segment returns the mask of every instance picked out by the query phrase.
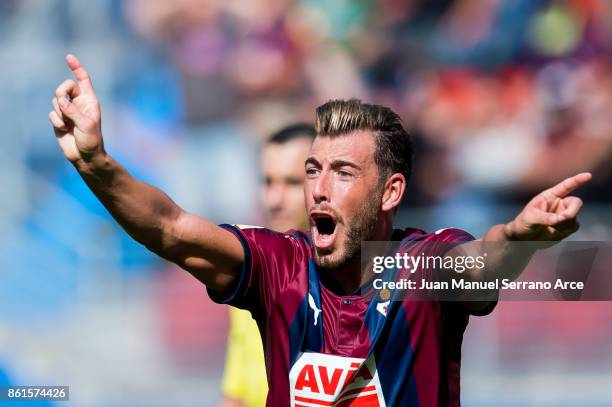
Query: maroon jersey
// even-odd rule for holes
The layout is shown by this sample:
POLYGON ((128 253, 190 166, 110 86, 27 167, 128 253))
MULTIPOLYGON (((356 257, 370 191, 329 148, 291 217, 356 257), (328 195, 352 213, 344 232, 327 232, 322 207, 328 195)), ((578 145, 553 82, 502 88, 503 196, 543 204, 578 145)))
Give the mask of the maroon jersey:
MULTIPOLYGON (((249 310, 259 326, 263 341, 269 390, 266 406, 420 406, 459 406, 459 375, 462 337, 468 321, 468 314, 459 303, 386 298, 372 288, 357 295, 337 295, 321 282, 321 275, 314 262, 308 234, 298 231, 279 233, 264 228, 224 226, 239 238, 244 248, 245 258, 242 273, 234 290, 223 297, 209 289, 209 294, 214 301, 249 310)), ((461 230, 450 228, 427 234, 417 228, 393 232, 401 241, 399 250, 411 251, 412 243, 426 243, 427 255, 443 255, 449 244, 473 240, 472 236, 461 230)))

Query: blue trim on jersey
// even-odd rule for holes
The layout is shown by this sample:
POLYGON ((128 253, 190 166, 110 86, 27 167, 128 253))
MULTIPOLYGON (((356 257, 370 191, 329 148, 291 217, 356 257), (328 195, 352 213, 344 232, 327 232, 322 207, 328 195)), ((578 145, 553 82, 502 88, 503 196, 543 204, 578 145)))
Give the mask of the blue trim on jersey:
MULTIPOLYGON (((380 313, 377 308, 378 304, 386 302, 387 300, 383 301, 380 296, 380 291, 382 290, 375 289, 369 305, 365 315, 365 323, 370 334, 370 348, 368 355, 372 353, 374 347, 378 340, 386 322, 389 318, 380 313)), ((397 275, 399 271, 397 268, 386 270, 379 278, 384 282, 395 281, 397 275)), ((391 312, 394 307, 399 303, 397 294, 400 290, 394 290, 388 306, 387 315, 391 312)))
MULTIPOLYGON (((365 315, 365 322, 370 334, 370 347, 368 358, 373 354, 374 356, 385 402, 388 406, 413 406, 418 407, 418 401, 416 385, 411 367, 413 357, 408 320, 403 307, 401 290, 393 290, 390 299, 385 301, 380 298, 380 289, 376 289, 371 300, 365 315), (377 308, 378 304, 387 302, 387 316, 383 315, 377 308)), ((399 271, 398 267, 387 271, 379 278, 384 282, 396 281, 399 271)))
POLYGON ((388 406, 419 406, 416 384, 413 372, 413 351, 411 342, 409 322, 406 315, 402 301, 396 301, 391 303, 393 307, 389 308, 387 321, 377 343, 374 347, 373 351, 385 401, 388 406))
POLYGON ((320 281, 314 259, 309 259, 308 269, 309 287, 306 299, 307 305, 308 306, 307 311, 308 316, 306 322, 309 328, 306 340, 306 351, 322 352, 324 340, 323 329, 323 322, 322 305, 320 281), (314 306, 319 311, 316 313, 312 306, 314 306), (314 304, 310 303, 313 300, 314 304))
POLYGON ((250 278, 252 263, 252 257, 249 245, 246 239, 242 234, 239 228, 228 224, 220 224, 219 226, 235 235, 239 240, 242 246, 244 254, 244 258, 238 282, 228 293, 220 293, 211 289, 206 287, 209 297, 215 302, 221 304, 226 304, 234 302, 237 296, 241 295, 246 289, 246 287, 250 278))
POLYGON ((289 368, 291 368, 302 352, 322 352, 324 343, 323 326, 323 315, 321 311, 317 316, 317 324, 314 325, 315 312, 309 304, 311 294, 313 299, 314 305, 318 310, 322 310, 321 291, 318 273, 313 259, 309 259, 308 272, 308 291, 299 306, 292 323, 289 328, 290 351, 289 358, 289 368))
POLYGON ((292 322, 289 328, 289 372, 303 350, 303 346, 307 333, 306 324, 308 315, 307 308, 308 310, 307 297, 304 297, 300 304, 292 322))

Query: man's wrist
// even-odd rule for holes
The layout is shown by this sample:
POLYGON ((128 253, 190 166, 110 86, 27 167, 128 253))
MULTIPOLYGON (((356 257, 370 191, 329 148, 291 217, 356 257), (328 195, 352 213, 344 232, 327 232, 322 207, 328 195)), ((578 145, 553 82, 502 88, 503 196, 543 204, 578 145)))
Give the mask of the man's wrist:
POLYGON ((490 228, 484 236, 482 240, 491 242, 495 241, 499 242, 508 241, 519 241, 513 231, 512 222, 504 224, 497 224, 490 228))
POLYGON ((73 162, 73 164, 79 173, 85 178, 98 183, 107 184, 113 180, 117 168, 113 164, 114 162, 111 156, 105 152, 101 152, 94 155, 91 155, 86 159, 81 158, 73 162))
POLYGON ((512 221, 502 225, 501 232, 503 235, 504 240, 509 241, 520 241, 520 240, 514 232, 513 223, 515 221, 512 221))
POLYGON ((110 157, 104 151, 96 153, 88 155, 87 157, 82 157, 72 162, 72 163, 79 172, 90 172, 88 173, 97 172, 103 170, 108 167, 110 157))

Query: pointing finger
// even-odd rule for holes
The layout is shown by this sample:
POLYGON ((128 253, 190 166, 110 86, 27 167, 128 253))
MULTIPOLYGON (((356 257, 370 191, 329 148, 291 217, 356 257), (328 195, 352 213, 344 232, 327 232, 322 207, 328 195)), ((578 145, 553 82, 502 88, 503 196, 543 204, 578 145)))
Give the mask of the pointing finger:
POLYGON ((566 196, 579 187, 589 181, 592 177, 591 173, 585 172, 576 175, 572 177, 567 178, 558 184, 549 189, 544 192, 551 196, 555 197, 562 198, 566 196))
POLYGON ((94 93, 93 86, 89 75, 78 59, 78 58, 71 54, 66 55, 66 61, 69 67, 72 71, 77 80, 78 84, 81 89, 83 93, 94 93))

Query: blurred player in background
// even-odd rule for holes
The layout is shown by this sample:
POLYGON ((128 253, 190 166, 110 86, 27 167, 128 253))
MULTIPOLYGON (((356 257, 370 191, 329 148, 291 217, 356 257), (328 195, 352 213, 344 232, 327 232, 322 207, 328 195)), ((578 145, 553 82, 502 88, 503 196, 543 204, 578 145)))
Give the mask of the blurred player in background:
MULTIPOLYGON (((315 135, 314 127, 308 124, 294 124, 280 130, 271 136, 263 147, 261 159, 261 169, 264 179, 262 194, 267 220, 267 227, 275 231, 302 230, 307 228, 308 220, 304 200, 304 163, 315 135)), ((223 398, 220 407, 261 407, 265 405, 268 387, 266 377, 265 364, 260 332, 250 312, 230 307, 230 329, 226 362, 222 386, 223 398)))

